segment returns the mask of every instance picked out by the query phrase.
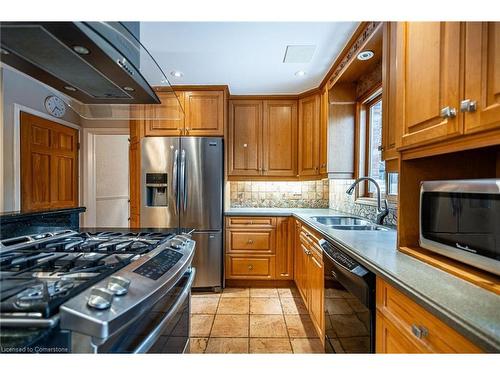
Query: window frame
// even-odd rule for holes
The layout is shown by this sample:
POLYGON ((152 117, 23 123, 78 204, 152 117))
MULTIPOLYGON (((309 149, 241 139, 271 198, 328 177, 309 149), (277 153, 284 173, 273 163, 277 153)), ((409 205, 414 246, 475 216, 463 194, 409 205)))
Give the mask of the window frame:
MULTIPOLYGON (((371 139, 370 108, 377 104, 378 102, 382 103, 382 94, 381 90, 377 90, 377 93, 362 104, 364 106, 365 114, 365 150, 364 165, 365 171, 367 176, 369 176, 371 160, 371 147, 370 149, 371 139)), ((369 191, 369 181, 364 181, 363 198, 375 198, 375 195, 369 191)), ((384 175, 385 184, 387 185, 387 171, 384 175)), ((386 189, 387 192, 387 186, 386 189)))

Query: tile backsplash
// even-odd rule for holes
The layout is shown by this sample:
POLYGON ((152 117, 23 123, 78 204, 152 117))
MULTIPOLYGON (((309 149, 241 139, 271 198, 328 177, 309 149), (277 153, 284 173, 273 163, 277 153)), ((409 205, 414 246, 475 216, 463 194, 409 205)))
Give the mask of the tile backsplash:
POLYGON ((265 181, 259 181, 229 182, 230 188, 230 205, 235 208, 244 207, 256 207, 297 208, 328 208, 329 190, 329 183, 327 179, 316 181, 295 181, 291 182, 283 181, 275 181, 271 182, 265 181))
MULTIPOLYGON (((376 219, 376 204, 361 203, 358 199, 356 203, 354 195, 347 195, 346 192, 347 188, 355 181, 352 179, 331 179, 329 183, 329 208, 358 216, 364 217, 372 221, 376 219)), ((385 219, 385 224, 395 226, 397 225, 397 208, 393 205, 389 204, 389 213, 385 219)))

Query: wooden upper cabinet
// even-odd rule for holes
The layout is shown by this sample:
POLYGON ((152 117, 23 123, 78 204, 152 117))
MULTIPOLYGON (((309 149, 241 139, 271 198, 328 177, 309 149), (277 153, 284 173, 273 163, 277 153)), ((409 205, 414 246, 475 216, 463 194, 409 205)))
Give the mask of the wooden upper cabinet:
POLYGON ((262 101, 254 100, 232 100, 229 105, 229 122, 228 175, 239 176, 256 176, 261 174, 262 164, 262 101))
POLYGON ((328 89, 326 85, 321 94, 320 122, 320 144, 319 167, 319 173, 323 175, 327 175, 328 145, 328 135, 329 113, 329 94, 328 89))
POLYGON ((184 93, 185 125, 185 135, 198 136, 224 136, 224 91, 190 91, 184 93))
POLYGON ((297 100, 265 100, 263 106, 263 175, 268 176, 276 176, 295 177, 297 174, 297 100))
POLYGON ((46 209, 76 207, 78 203, 78 130, 64 126, 52 121, 22 112, 21 117, 21 209, 27 211, 46 209))
POLYGON ((316 94, 299 100, 299 136, 298 142, 299 146, 298 155, 298 172, 300 176, 314 176, 319 174, 319 165, 320 151, 319 144, 320 128, 319 124, 320 108, 320 96, 316 94))
POLYGON ((428 143, 445 139, 462 134, 463 127, 460 122, 462 118, 458 105, 460 98, 460 84, 461 68, 460 64, 461 38, 461 24, 457 22, 398 22, 396 56, 398 63, 397 87, 398 114, 403 118, 400 120, 402 129, 401 142, 402 147, 428 143))
POLYGON ((184 92, 178 92, 176 97, 173 92, 156 92, 161 101, 161 104, 155 105, 148 105, 144 107, 144 131, 146 136, 176 136, 183 135, 184 131, 184 113, 181 106, 184 106, 184 92), (157 118, 160 120, 153 120, 157 118))
POLYGON ((465 53, 465 94, 460 108, 464 113, 464 125, 465 133, 471 133, 500 127, 500 22, 466 22, 465 53))
POLYGON ((382 70, 383 91, 382 89, 382 160, 389 160, 397 158, 398 154, 396 150, 397 129, 396 110, 396 100, 397 96, 396 77, 396 56, 397 40, 396 36, 397 26, 397 22, 384 22, 383 35, 382 70))

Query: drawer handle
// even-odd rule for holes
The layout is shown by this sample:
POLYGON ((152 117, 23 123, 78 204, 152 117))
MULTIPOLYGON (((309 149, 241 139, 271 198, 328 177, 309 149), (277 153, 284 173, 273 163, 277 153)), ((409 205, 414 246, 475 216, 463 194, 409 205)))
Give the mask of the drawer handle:
POLYGON ((248 264, 248 269, 249 271, 253 270, 253 266, 251 263, 249 266, 248 264))
POLYGON ((426 327, 415 325, 417 324, 413 324, 411 328, 414 335, 415 336, 420 339, 427 337, 429 332, 428 331, 426 327))
POLYGON ((255 242, 251 239, 250 239, 246 242, 249 244, 253 244, 255 242))

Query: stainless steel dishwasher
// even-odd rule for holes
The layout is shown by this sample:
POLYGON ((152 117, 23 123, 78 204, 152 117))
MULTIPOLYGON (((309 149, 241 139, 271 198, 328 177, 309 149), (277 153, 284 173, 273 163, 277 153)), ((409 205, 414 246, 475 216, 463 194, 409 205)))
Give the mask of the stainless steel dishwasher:
POLYGON ((319 242, 324 251, 324 284, 325 338, 325 352, 330 353, 375 353, 375 275, 364 267, 358 262, 344 252, 332 242, 323 239, 319 242))

